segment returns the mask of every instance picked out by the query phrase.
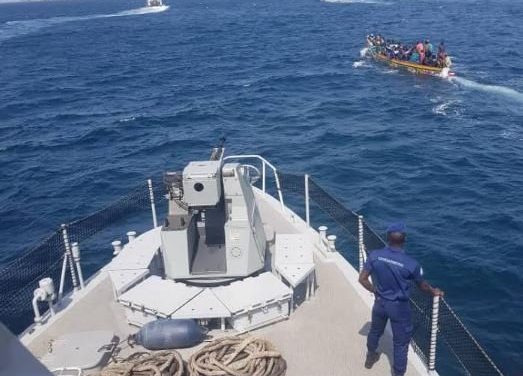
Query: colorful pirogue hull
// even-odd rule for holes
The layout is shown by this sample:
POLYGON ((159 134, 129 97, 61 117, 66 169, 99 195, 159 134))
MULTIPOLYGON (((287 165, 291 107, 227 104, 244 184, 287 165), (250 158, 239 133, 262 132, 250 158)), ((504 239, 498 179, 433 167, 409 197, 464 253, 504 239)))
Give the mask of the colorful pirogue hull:
POLYGON ((412 73, 417 74, 437 76, 442 77, 455 76, 455 73, 450 71, 449 68, 434 67, 420 64, 409 61, 400 60, 396 59, 392 59, 377 50, 376 46, 368 46, 367 55, 368 56, 378 61, 383 62, 394 68, 399 68, 407 70, 412 73))

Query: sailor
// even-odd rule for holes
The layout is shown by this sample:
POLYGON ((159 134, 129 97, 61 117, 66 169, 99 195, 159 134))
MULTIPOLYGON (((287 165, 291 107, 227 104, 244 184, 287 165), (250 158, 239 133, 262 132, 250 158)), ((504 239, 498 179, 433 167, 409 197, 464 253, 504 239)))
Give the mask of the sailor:
POLYGON ((393 375, 402 376, 406 373, 408 346, 412 336, 413 327, 409 302, 409 297, 411 282, 415 282, 421 290, 434 296, 443 296, 443 292, 437 288, 434 288, 423 279, 423 270, 416 260, 406 254, 403 249, 406 237, 406 231, 404 223, 394 223, 387 228, 387 236, 388 246, 371 252, 359 276, 359 281, 363 287, 375 295, 375 300, 372 312, 372 321, 367 340, 367 355, 365 363, 365 367, 369 369, 378 361, 380 355, 377 351, 379 340, 383 333, 388 320, 390 319, 393 336, 393 375), (368 279, 372 275, 372 282, 368 279))

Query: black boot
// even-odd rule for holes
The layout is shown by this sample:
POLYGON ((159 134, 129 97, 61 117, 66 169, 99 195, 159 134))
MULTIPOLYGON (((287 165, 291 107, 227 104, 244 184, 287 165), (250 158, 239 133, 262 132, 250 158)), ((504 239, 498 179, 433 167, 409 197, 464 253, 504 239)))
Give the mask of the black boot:
POLYGON ((367 354, 365 364, 365 368, 370 369, 372 368, 375 363, 379 360, 380 354, 381 353, 373 352, 367 352, 367 354))

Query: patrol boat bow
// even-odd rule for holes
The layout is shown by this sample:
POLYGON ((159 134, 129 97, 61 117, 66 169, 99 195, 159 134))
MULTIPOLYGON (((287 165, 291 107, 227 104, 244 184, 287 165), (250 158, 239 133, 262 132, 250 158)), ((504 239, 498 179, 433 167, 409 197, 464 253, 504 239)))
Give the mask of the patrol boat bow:
MULTIPOLYGON (((16 273, 25 273, 26 279, 19 277, 18 289, 1 291, 0 311, 4 321, 14 329, 33 301, 35 323, 22 332, 19 339, 55 375, 75 374, 96 375, 117 355, 122 358, 144 350, 141 346, 130 347, 124 342, 141 327, 158 319, 193 319, 209 330, 208 335, 215 339, 248 332, 271 342, 287 362, 287 376, 346 375, 389 375, 391 371, 391 334, 388 328, 381 343, 385 356, 370 370, 364 369, 366 342, 373 296, 358 284, 358 275, 368 250, 381 246, 381 241, 360 216, 346 209, 307 176, 284 174, 262 157, 255 155, 224 156, 222 148, 213 150, 211 160, 191 162, 180 172, 167 173, 163 179, 166 190, 152 181, 102 211, 62 227, 46 241, 0 273, 0 287, 16 273), (82 276, 81 249, 90 247, 93 234, 146 207, 149 202, 154 227, 138 235, 133 231, 128 232, 125 246, 119 240, 113 241, 114 257, 96 273, 84 281, 82 276), (318 212, 310 207, 313 202, 332 218, 320 217, 339 230, 339 236, 349 233, 358 240, 354 247, 344 239, 342 252, 336 244, 336 236, 323 225, 317 231, 310 225, 318 212), (303 219, 284 202, 284 191, 305 199, 303 219), (156 202, 165 195, 169 209, 163 225, 157 225, 156 202), (44 271, 29 267, 41 258, 43 254, 47 259, 57 257, 44 271), (354 261, 354 268, 343 255, 354 261), (42 314, 42 307, 51 308, 42 314), (60 285, 57 293, 53 284, 60 285)), ((446 301, 424 300, 415 295, 412 300, 416 325, 428 329, 423 338, 431 338, 428 343, 415 338, 409 349, 409 363, 406 375, 435 375, 438 328, 438 312, 448 312, 446 301)), ((467 371, 476 366, 500 372, 475 341, 466 350, 474 352, 474 360, 459 359, 467 371)), ((472 338, 458 320, 452 322, 452 336, 458 336, 460 345, 472 338)), ((179 351, 185 360, 202 348, 201 344, 179 351)), ((444 335, 447 322, 440 319, 440 335, 444 335)), ((446 343, 452 345, 452 337, 444 337, 446 343)))

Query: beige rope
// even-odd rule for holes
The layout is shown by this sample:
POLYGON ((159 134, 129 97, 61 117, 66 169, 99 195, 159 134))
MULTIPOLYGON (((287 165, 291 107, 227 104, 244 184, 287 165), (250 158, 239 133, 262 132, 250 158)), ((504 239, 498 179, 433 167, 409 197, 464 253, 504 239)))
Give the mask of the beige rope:
POLYGON ((183 360, 179 353, 174 351, 142 352, 138 352, 121 361, 111 364, 102 370, 100 376, 182 376, 184 369, 183 360))
POLYGON ((192 355, 188 363, 189 376, 283 376, 286 372, 286 363, 281 355, 269 341, 260 338, 235 336, 233 337, 226 337, 213 341, 192 355))

